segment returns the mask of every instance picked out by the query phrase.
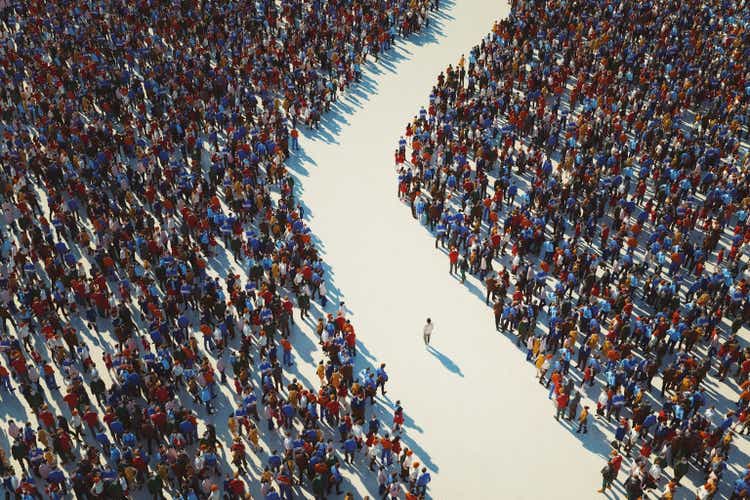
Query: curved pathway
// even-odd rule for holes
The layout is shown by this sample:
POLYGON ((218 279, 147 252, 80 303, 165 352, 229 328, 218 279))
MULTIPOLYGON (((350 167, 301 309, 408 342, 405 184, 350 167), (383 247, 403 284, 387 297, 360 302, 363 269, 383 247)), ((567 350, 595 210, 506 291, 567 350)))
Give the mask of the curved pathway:
POLYGON ((508 5, 494 0, 474 0, 446 6, 428 33, 397 45, 396 52, 380 65, 367 67, 365 80, 327 116, 320 131, 309 133, 301 142, 304 152, 297 170, 314 233, 320 238, 332 279, 352 313, 357 332, 374 359, 388 362, 391 392, 400 399, 409 417, 406 431, 430 456, 425 462, 434 470, 431 491, 433 498, 595 498, 603 462, 598 449, 587 450, 587 445, 602 446, 602 436, 591 435, 582 441, 554 421, 552 403, 545 398, 533 375, 533 369, 505 338, 496 333, 490 311, 478 298, 453 282, 445 254, 434 250, 431 236, 408 216, 408 211, 397 198, 392 159, 396 141, 413 112, 425 101, 437 74, 460 57, 490 29, 494 20, 508 14, 508 5), (427 315, 437 324, 432 341, 435 349, 426 350, 420 333, 427 315))

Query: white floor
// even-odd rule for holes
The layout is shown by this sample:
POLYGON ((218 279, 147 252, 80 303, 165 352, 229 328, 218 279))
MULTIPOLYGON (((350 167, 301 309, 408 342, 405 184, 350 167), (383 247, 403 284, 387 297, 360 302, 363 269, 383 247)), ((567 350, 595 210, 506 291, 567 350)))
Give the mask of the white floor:
POLYGON ((587 447, 605 445, 601 436, 590 435, 582 441, 554 421, 552 404, 535 380, 532 368, 509 341, 495 332, 490 309, 449 275, 447 257, 433 248, 433 240, 397 199, 392 153, 406 123, 426 99, 438 73, 465 53, 489 31, 494 20, 508 15, 508 5, 494 0, 462 1, 445 12, 437 42, 400 44, 397 56, 373 74, 371 67, 363 89, 324 122, 324 130, 306 137, 302 142, 306 159, 301 177, 302 197, 310 212, 312 229, 321 240, 326 262, 332 267, 333 281, 352 312, 358 335, 374 358, 387 363, 390 374, 390 394, 399 399, 419 430, 406 427, 409 434, 429 456, 422 459, 434 470, 431 491, 434 498, 595 498, 604 459, 587 447), (426 350, 420 331, 428 315, 435 322, 434 351, 426 350))

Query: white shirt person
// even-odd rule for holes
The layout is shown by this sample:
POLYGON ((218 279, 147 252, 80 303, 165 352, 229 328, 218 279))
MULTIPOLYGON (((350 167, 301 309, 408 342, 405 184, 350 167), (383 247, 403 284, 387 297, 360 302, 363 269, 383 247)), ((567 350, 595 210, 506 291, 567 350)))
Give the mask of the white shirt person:
POLYGON ((426 323, 423 328, 423 337, 425 344, 425 345, 429 346, 430 338, 434 330, 434 323, 432 323, 431 319, 427 317, 426 323))

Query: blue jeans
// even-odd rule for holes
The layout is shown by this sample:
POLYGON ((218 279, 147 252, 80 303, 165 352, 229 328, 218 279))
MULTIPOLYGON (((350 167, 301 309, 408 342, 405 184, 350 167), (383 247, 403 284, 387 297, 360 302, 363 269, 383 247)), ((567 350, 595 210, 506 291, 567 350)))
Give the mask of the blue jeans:
POLYGON ((385 449, 382 450, 381 459, 385 465, 389 465, 391 464, 392 458, 392 454, 391 450, 385 449))
POLYGON ((0 385, 10 391, 14 390, 13 389, 10 380, 10 376, 3 376, 0 380, 0 385))
POLYGON ((281 484, 280 486, 279 484, 279 490, 280 496, 282 500, 293 500, 294 498, 291 487, 290 486, 285 484, 281 484))

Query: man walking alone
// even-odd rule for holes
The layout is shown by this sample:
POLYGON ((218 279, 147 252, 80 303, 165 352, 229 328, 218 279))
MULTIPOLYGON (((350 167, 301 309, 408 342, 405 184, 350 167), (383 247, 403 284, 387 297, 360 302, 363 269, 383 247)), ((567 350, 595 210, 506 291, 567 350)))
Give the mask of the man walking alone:
POLYGON ((426 323, 423 328, 423 336, 424 342, 426 346, 429 346, 430 340, 430 338, 433 332, 434 328, 434 324, 432 323, 430 318, 427 318, 426 323))

